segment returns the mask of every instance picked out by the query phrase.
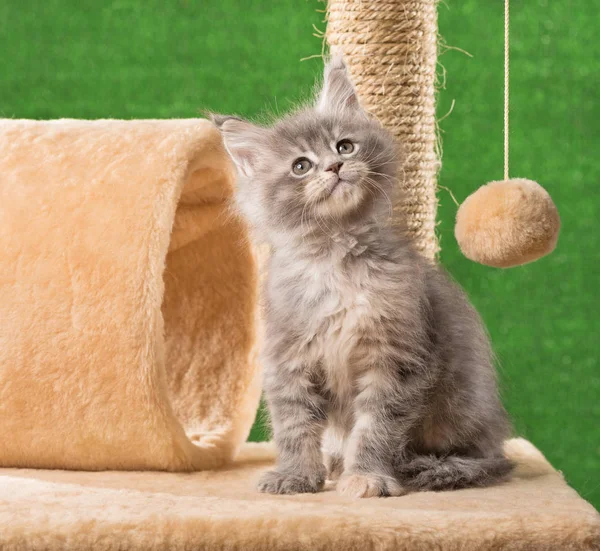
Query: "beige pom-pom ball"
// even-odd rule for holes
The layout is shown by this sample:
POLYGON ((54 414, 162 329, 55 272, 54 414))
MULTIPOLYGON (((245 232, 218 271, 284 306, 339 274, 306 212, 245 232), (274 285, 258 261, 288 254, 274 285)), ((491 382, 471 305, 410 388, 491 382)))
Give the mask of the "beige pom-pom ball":
POLYGON ((512 179, 488 183, 469 196, 458 209, 455 230, 455 236, 464 255, 471 260, 494 267, 507 268, 531 262, 551 252, 556 247, 560 226, 560 220, 558 211, 549 194, 536 182, 525 179, 512 179))

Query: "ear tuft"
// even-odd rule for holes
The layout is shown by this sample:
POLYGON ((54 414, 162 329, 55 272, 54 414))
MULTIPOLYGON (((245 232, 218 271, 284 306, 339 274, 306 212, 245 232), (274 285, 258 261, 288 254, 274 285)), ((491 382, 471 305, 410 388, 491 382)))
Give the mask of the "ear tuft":
POLYGON ((331 56, 326 64, 325 69, 325 74, 328 74, 335 70, 348 71, 342 55, 337 53, 337 55, 331 56))
POLYGON ((215 113, 210 112, 206 112, 205 115, 218 129, 221 129, 223 125, 226 121, 231 119, 240 121, 241 119, 238 117, 230 115, 223 115, 215 113))
POLYGON ((362 110, 360 106, 356 92, 348 71, 341 55, 330 58, 324 69, 324 79, 323 86, 317 101, 317 110, 324 112, 333 112, 346 109, 353 110, 362 110))

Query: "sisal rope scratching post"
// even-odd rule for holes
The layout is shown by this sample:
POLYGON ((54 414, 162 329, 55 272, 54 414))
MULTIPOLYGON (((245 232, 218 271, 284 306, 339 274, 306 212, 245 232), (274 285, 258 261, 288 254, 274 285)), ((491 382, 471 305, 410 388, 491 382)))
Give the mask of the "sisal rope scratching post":
POLYGON ((373 115, 396 137, 403 148, 406 160, 400 179, 403 199, 399 207, 406 215, 409 230, 415 238, 418 249, 430 259, 434 258, 439 249, 435 233, 437 201, 436 192, 436 179, 439 163, 436 151, 435 86, 437 55, 437 0, 329 0, 326 35, 332 54, 342 53, 352 75, 362 105, 373 115))

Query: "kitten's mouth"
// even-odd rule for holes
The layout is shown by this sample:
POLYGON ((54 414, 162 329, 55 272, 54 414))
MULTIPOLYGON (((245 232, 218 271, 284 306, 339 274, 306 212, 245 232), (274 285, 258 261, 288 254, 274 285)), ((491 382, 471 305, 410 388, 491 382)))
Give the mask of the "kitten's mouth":
POLYGON ((351 184, 348 180, 346 180, 338 177, 337 181, 329 186, 328 193, 326 199, 331 198, 334 194, 338 195, 346 189, 346 191, 351 184))
POLYGON ((317 200, 318 203, 322 203, 328 201, 334 194, 336 190, 344 188, 342 184, 347 183, 338 177, 337 181, 331 183, 322 189, 320 196, 317 200))
POLYGON ((330 187, 329 192, 329 196, 331 196, 338 187, 344 182, 342 179, 339 179, 330 187))
POLYGON ((360 201, 361 197, 360 191, 353 182, 353 179, 342 178, 338 177, 329 182, 322 189, 318 202, 321 203, 327 212, 334 211, 345 210, 354 206, 360 201))

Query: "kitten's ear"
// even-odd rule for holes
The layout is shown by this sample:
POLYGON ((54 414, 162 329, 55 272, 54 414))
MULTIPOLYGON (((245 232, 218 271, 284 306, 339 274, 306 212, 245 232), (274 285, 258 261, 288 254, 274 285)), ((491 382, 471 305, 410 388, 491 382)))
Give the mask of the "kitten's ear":
POLYGON ((317 101, 317 110, 322 112, 337 111, 345 109, 362 111, 357 97, 356 92, 342 57, 338 56, 332 58, 325 66, 323 86, 317 101))
POLYGON ((254 173, 259 159, 260 149, 264 143, 267 132, 265 128, 260 127, 236 117, 223 115, 209 114, 210 118, 220 131, 222 135, 224 144, 227 151, 234 162, 240 173, 247 177, 251 177, 254 173))

